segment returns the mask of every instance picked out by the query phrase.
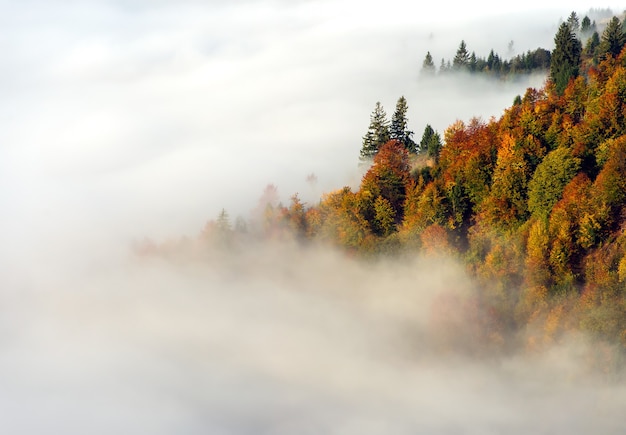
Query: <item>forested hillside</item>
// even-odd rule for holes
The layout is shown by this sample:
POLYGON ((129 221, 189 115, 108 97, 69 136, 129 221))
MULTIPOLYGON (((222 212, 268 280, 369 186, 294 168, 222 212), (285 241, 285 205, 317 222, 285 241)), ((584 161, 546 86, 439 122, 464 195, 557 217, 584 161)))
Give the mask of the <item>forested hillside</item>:
MULTIPOLYGON (((448 127, 441 138, 428 126, 420 144, 414 142, 405 124, 406 101, 401 97, 389 129, 381 107, 376 107, 360 158, 373 159, 357 190, 347 187, 325 194, 318 204, 305 205, 295 194, 288 205, 277 204, 275 188, 269 185, 256 211, 257 220, 230 222, 226 211, 207 225, 201 237, 202 242, 234 247, 250 241, 272 239, 331 244, 356 257, 375 258, 380 255, 402 256, 418 254, 450 256, 464 263, 469 273, 481 284, 477 301, 442 301, 444 313, 446 304, 467 304, 471 324, 484 347, 503 347, 511 336, 530 349, 552 343, 569 331, 586 331, 606 346, 626 347, 626 52, 621 22, 615 17, 604 30, 598 49, 586 56, 570 24, 564 22, 556 36, 549 80, 542 89, 528 89, 499 119, 459 121, 448 127)), ((169 253, 177 245, 157 246, 141 245, 142 252, 169 253)))

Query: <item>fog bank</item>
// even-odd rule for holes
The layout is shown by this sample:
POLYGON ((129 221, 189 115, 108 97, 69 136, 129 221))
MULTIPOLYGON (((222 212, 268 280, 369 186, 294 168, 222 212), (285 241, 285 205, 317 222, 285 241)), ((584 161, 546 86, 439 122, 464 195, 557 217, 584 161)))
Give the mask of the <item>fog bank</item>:
MULTIPOLYGON (((232 256, 209 255, 202 260, 168 261, 155 258, 113 258, 83 271, 57 263, 51 273, 34 265, 30 279, 13 276, 13 290, 4 284, 11 274, 3 274, 0 315, 0 402, 4 429, 11 433, 134 433, 177 434, 181 433, 268 434, 303 433, 379 434, 394 433, 511 433, 622 433, 626 389, 617 374, 596 371, 588 358, 595 350, 577 339, 544 352, 527 354, 523 350, 504 355, 460 351, 454 346, 472 337, 464 335, 469 324, 440 335, 441 321, 433 318, 436 305, 442 295, 466 297, 474 291, 460 267, 444 259, 420 259, 362 264, 331 250, 291 246, 260 247, 252 245, 232 256)), ((463 318, 462 312, 447 311, 450 316, 463 318)))

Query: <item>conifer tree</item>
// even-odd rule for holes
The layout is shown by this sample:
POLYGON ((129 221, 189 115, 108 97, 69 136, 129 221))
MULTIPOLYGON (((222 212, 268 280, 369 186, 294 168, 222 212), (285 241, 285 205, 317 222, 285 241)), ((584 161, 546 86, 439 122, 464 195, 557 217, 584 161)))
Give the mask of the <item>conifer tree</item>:
POLYGON ((414 133, 406 128, 408 123, 406 115, 408 107, 405 97, 403 96, 398 99, 395 111, 392 118, 390 129, 390 138, 397 140, 402 143, 409 153, 416 153, 416 145, 412 138, 414 133))
POLYGON ((467 50, 466 43, 462 40, 457 51, 455 56, 453 60, 453 69, 456 70, 468 69, 470 59, 470 55, 467 50))
POLYGON ((478 61, 476 55, 474 51, 472 51, 472 52, 469 59, 469 69, 471 72, 475 72, 478 68, 478 61))
POLYGON ((377 153, 380 147, 390 139, 389 128, 389 124, 386 113, 380 102, 377 102, 375 108, 370 117, 370 125, 366 134, 363 138, 363 145, 360 154, 361 160, 367 160, 373 158, 377 153))
POLYGON ((430 76, 434 75, 436 69, 432 56, 429 51, 428 51, 423 62, 422 67, 421 73, 424 75, 430 76))
POLYGON ((561 24, 555 38, 555 48, 552 54, 550 69, 550 77, 555 86, 558 94, 562 94, 570 80, 578 76, 579 72, 580 57, 582 49, 580 42, 572 31, 569 24, 566 22, 561 24))
POLYGON ((567 23, 569 26, 572 33, 576 34, 580 29, 580 25, 578 17, 575 11, 574 12, 573 10, 568 18, 567 23))
POLYGON ((585 47, 584 52, 586 56, 593 57, 595 58, 596 52, 598 48, 600 45, 600 38, 598 32, 594 32, 588 40, 585 47))
POLYGON ((418 149, 419 154, 421 154, 426 155, 428 151, 428 145, 431 139, 434 134, 434 131, 432 127, 428 124, 427 124, 423 133, 422 138, 419 145, 419 151, 418 149))
POLYGON ((446 64, 445 60, 442 57, 439 69, 439 73, 441 74, 446 73, 449 69, 447 65, 446 64))
POLYGON ((616 57, 619 55, 625 42, 625 36, 622 29, 622 25, 619 19, 614 16, 609 22, 603 33, 601 38, 600 51, 600 55, 609 55, 616 57))
POLYGON ((589 34, 591 30, 591 21, 588 16, 586 16, 582 19, 581 24, 581 28, 580 28, 582 36, 585 36, 589 34))
POLYGON ((419 149, 419 154, 426 155, 431 158, 437 159, 442 146, 440 135, 428 124, 427 124, 421 139, 419 149))

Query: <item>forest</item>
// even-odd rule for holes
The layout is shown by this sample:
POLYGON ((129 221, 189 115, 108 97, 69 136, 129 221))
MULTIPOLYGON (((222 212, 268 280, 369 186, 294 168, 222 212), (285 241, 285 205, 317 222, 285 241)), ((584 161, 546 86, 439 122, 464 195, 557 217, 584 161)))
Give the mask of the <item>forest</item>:
POLYGON ((304 246, 331 245, 356 261, 371 262, 383 257, 400 260, 415 255, 451 258, 461 263, 481 290, 469 298, 441 298, 436 309, 446 325, 445 313, 460 306, 463 311, 464 340, 472 343, 474 351, 503 352, 513 347, 533 350, 545 348, 573 332, 589 334, 605 357, 603 367, 617 367, 626 353, 626 53, 623 23, 614 16, 599 35, 586 18, 582 23, 588 39, 583 43, 577 17, 571 17, 558 28, 554 50, 549 54, 548 78, 543 88, 529 88, 524 95, 517 96, 499 119, 456 121, 440 135, 428 125, 418 142, 408 127, 406 98, 400 97, 390 122, 379 102, 373 111, 359 160, 367 169, 357 189, 346 187, 324 194, 317 204, 305 204, 295 193, 287 204, 279 203, 276 185, 267 185, 251 219, 231 219, 225 210, 207 224, 197 239, 162 243, 146 241, 134 246, 139 255, 173 257, 182 250, 208 246, 223 251, 242 251, 251 242, 279 241, 304 246))

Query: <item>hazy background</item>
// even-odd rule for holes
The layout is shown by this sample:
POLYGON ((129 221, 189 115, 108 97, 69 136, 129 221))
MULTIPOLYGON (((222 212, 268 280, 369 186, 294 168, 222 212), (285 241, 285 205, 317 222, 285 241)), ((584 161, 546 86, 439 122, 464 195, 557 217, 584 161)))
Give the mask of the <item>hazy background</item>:
POLYGON ((418 140, 427 122, 441 132, 457 118, 498 116, 528 85, 541 86, 541 76, 508 84, 462 81, 433 89, 416 80, 427 49, 438 66, 442 57, 452 59, 461 39, 481 57, 492 48, 505 58, 511 39, 517 53, 539 47, 551 49, 559 20, 576 8, 582 18, 589 4, 526 2, 513 6, 480 2, 430 5, 424 10, 407 2, 309 1, 0 1, 0 205, 0 420, 9 433, 415 433, 415 428, 434 433, 552 433, 558 431, 616 433, 623 421, 617 405, 624 402, 622 389, 579 376, 581 368, 558 356, 531 362, 515 358, 486 366, 480 361, 458 363, 420 358, 423 332, 433 294, 466 281, 453 264, 434 273, 431 265, 405 265, 401 270, 365 270, 332 252, 265 252, 254 249, 232 263, 189 266, 136 262, 128 248, 132 239, 195 236, 222 208, 246 218, 267 183, 274 183, 285 200, 294 192, 314 203, 321 192, 358 183, 358 153, 376 101, 381 101, 390 116, 399 95, 408 98, 409 122, 418 140), (305 182, 311 172, 319 178, 316 187, 305 182))

